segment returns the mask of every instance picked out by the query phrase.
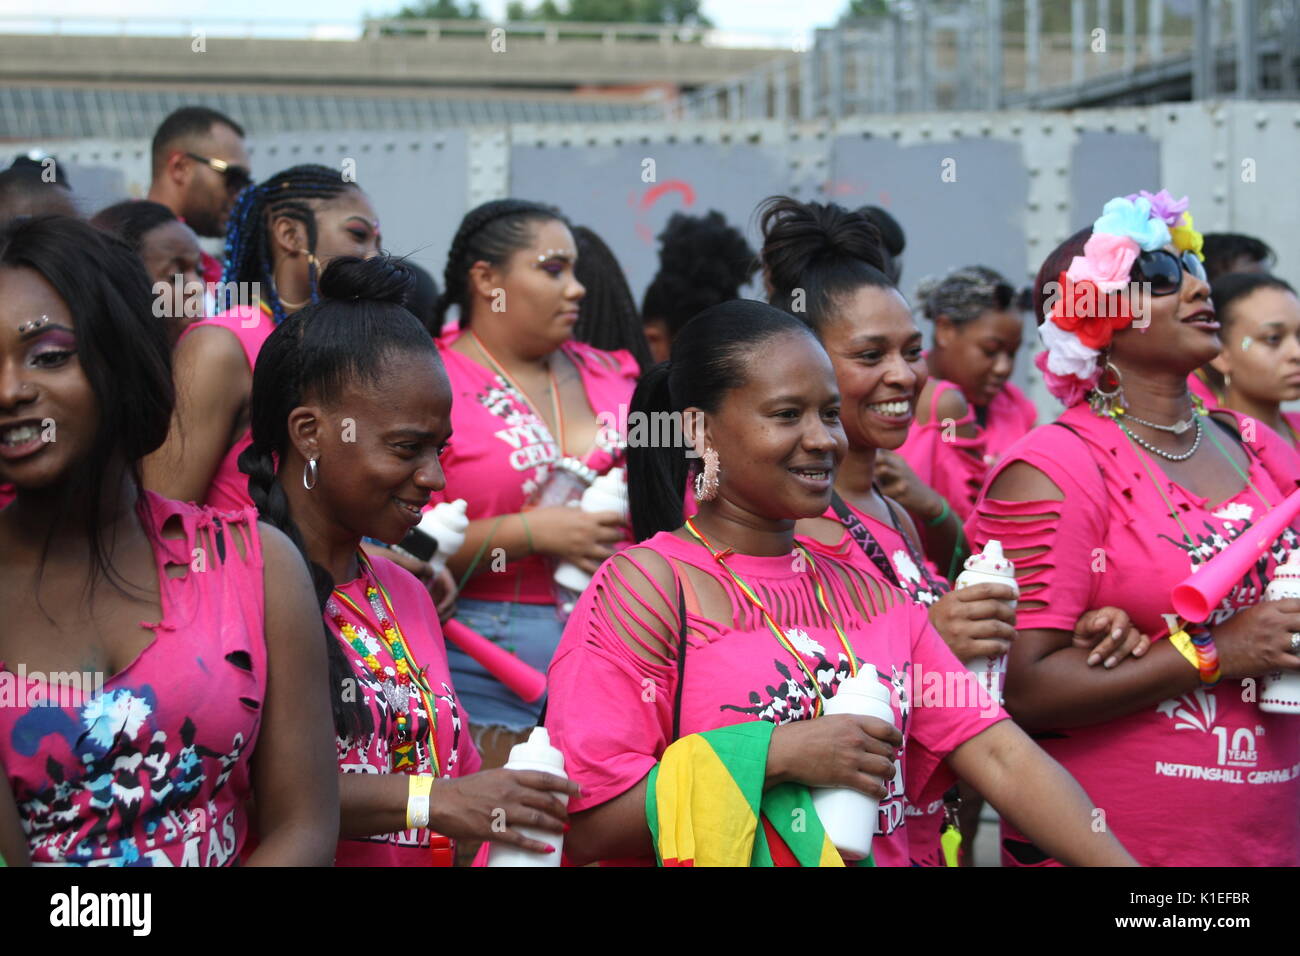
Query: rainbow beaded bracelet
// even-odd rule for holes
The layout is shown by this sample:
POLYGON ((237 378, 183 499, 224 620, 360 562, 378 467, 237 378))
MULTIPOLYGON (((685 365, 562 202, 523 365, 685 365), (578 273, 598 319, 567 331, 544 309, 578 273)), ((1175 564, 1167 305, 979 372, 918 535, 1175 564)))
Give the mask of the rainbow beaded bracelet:
POLYGON ((1209 629, 1201 625, 1187 624, 1170 634, 1170 641, 1179 651, 1198 671, 1203 686, 1212 687, 1220 681, 1222 676, 1216 647, 1209 629))

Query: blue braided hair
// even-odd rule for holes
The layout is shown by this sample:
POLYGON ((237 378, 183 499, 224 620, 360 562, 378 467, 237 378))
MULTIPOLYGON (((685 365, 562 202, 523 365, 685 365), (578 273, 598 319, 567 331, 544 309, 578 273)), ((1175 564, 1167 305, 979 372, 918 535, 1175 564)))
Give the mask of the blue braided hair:
POLYGON ((306 229, 309 251, 313 257, 308 264, 311 303, 318 301, 318 278, 314 258, 318 236, 316 215, 309 201, 333 199, 349 188, 358 188, 354 182, 344 180, 339 170, 317 164, 303 164, 281 171, 261 183, 247 187, 239 196, 232 211, 226 237, 222 284, 258 282, 264 291, 263 296, 271 308, 275 324, 279 325, 286 317, 275 283, 271 260, 270 223, 276 216, 286 216, 301 222, 306 229))

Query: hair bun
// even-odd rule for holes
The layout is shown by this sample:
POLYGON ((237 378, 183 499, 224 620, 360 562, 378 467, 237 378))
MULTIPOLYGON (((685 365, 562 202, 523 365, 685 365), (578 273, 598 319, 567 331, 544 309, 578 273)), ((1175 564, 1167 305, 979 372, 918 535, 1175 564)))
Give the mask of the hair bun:
POLYGON ((885 268, 884 247, 877 225, 861 213, 853 212, 835 204, 805 203, 782 195, 767 198, 760 206, 760 227, 764 237, 763 259, 772 288, 784 293, 803 284, 806 271, 816 263, 849 259, 859 260, 883 272, 885 268))
POLYGON ((401 260, 386 256, 377 256, 366 259, 353 256, 346 256, 331 260, 319 278, 319 291, 322 298, 347 301, 363 300, 404 305, 415 284, 415 273, 401 260))

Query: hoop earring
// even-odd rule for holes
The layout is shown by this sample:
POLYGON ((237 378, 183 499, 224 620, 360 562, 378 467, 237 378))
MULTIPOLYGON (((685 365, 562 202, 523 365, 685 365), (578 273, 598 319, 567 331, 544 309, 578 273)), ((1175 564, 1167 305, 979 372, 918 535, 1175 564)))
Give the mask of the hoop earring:
POLYGON ((1096 414, 1110 417, 1123 413, 1126 402, 1122 386, 1122 375, 1116 366, 1107 361, 1100 377, 1093 389, 1089 403, 1096 414))
POLYGON ((720 483, 719 478, 719 457, 716 451, 707 446, 703 454, 704 466, 695 476, 694 493, 697 502, 711 501, 716 497, 720 483))
POLYGON ((310 491, 316 486, 318 479, 318 464, 316 458, 311 458, 305 463, 303 477, 303 485, 305 489, 310 491))

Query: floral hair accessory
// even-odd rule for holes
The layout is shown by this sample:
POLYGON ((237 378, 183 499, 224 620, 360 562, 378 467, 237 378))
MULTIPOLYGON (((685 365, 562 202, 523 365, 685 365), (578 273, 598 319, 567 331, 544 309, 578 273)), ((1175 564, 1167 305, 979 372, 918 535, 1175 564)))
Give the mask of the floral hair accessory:
POLYGON ((1189 207, 1189 199, 1185 196, 1179 200, 1175 200, 1165 188, 1154 195, 1143 189, 1136 194, 1131 194, 1125 198, 1130 201, 1135 201, 1140 198, 1146 199, 1150 203, 1152 216, 1162 219, 1171 230, 1177 226, 1189 207))
POLYGON ((1058 276, 1055 292, 1048 297, 1040 335, 1047 351, 1035 359, 1049 390, 1068 407, 1083 400, 1099 379, 1102 352, 1110 346, 1114 333, 1132 324, 1131 295, 1131 270, 1140 253, 1173 245, 1181 251, 1191 249, 1201 255, 1202 237, 1193 227, 1186 197, 1176 200, 1164 189, 1154 194, 1145 191, 1109 200, 1096 220, 1081 256, 1074 256, 1067 270, 1058 276))
POLYGON ((1182 222, 1170 229, 1171 241, 1180 252, 1190 250, 1194 252, 1200 260, 1204 261, 1203 248, 1203 235, 1194 229, 1191 212, 1185 212, 1182 216, 1182 222))

